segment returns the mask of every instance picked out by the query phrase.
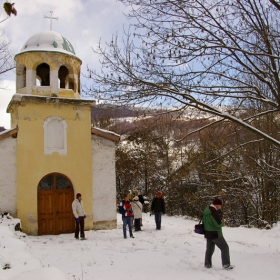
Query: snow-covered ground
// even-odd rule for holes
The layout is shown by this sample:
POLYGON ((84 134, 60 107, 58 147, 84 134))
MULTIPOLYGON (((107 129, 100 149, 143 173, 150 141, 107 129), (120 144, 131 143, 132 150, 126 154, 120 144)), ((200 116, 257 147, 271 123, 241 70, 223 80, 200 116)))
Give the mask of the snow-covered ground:
POLYGON ((205 241, 203 236, 194 233, 193 229, 196 222, 182 217, 173 217, 163 216, 161 231, 155 230, 154 216, 143 214, 143 225, 142 232, 134 232, 135 238, 123 239, 121 217, 118 213, 118 228, 113 230, 86 231, 87 241, 75 241, 73 234, 66 234, 55 236, 29 236, 13 230, 14 226, 20 220, 14 219, 0 218, 0 267, 0 280, 18 279, 23 280, 72 280, 131 279, 136 280, 140 279, 151 280, 159 279, 174 280, 188 279, 205 280, 216 280, 223 279, 237 280, 244 279, 253 280, 280 279, 280 224, 269 230, 248 229, 243 227, 235 228, 224 228, 224 235, 230 247, 231 261, 236 267, 233 271, 227 271, 222 269, 219 249, 217 247, 213 257, 213 269, 205 269, 203 264, 205 249, 205 241))

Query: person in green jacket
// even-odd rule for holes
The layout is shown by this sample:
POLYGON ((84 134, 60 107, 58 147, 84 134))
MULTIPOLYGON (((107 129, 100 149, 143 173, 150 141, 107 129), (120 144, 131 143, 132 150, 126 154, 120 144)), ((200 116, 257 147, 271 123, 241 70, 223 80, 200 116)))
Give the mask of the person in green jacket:
POLYGON ((213 199, 213 203, 204 210, 203 215, 204 235, 207 241, 205 257, 205 264, 204 264, 206 268, 212 268, 212 256, 215 249, 215 244, 221 251, 222 264, 225 270, 232 269, 235 267, 230 264, 230 260, 229 247, 226 241, 223 236, 222 229, 224 223, 221 219, 221 215, 222 201, 218 198, 213 199))

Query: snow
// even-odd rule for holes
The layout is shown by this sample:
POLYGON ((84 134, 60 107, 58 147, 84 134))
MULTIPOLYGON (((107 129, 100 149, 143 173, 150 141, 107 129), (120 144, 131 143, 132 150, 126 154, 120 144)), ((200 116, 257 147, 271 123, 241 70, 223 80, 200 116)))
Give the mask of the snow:
POLYGON ((20 220, 14 219, 0 218, 0 268, 11 267, 6 269, 0 269, 0 280, 18 279, 25 280, 84 280, 121 279, 130 278, 134 280, 147 279, 162 279, 166 280, 175 279, 217 280, 228 279, 232 280, 249 279, 259 280, 274 279, 280 279, 280 224, 276 225, 270 230, 262 230, 242 227, 234 228, 225 227, 223 231, 230 248, 231 258, 231 263, 236 266, 234 270, 228 271, 222 269, 220 251, 217 247, 213 256, 213 268, 209 269, 204 268, 203 264, 205 249, 205 241, 204 237, 193 232, 194 225, 198 222, 182 217, 171 217, 164 215, 162 219, 162 230, 158 231, 155 228, 154 216, 143 213, 143 224, 142 231, 134 233, 135 238, 123 239, 121 215, 117 214, 118 220, 117 229, 111 230, 86 231, 87 240, 81 241, 74 240, 74 234, 64 234, 53 236, 28 236, 21 232, 14 231, 14 227, 20 220))
POLYGON ((62 37, 62 35, 57 32, 53 31, 45 31, 34 34, 25 42, 19 54, 22 53, 32 51, 47 51, 64 53, 70 55, 77 57, 73 48, 71 44, 67 39, 62 37))

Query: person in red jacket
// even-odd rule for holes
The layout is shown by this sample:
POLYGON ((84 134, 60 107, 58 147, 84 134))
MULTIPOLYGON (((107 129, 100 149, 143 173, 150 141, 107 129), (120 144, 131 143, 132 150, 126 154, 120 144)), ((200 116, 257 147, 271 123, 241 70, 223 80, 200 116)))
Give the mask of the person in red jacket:
POLYGON ((134 238, 133 234, 132 233, 132 219, 133 213, 131 204, 129 200, 129 194, 125 195, 124 200, 120 203, 119 207, 119 211, 122 215, 123 225, 123 232, 124 238, 127 238, 126 232, 126 228, 128 225, 130 237, 133 238, 134 238))

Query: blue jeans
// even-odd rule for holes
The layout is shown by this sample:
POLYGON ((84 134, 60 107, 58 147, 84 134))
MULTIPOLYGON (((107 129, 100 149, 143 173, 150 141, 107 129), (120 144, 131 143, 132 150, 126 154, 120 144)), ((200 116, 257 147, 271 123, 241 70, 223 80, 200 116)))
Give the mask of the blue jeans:
POLYGON ((205 255, 205 266, 212 266, 212 256, 214 252, 215 248, 215 244, 221 251, 221 253, 222 265, 226 265, 230 264, 230 260, 229 247, 224 237, 218 237, 220 238, 213 239, 209 239, 207 238, 206 252, 205 255))
POLYGON ((161 220, 162 212, 155 212, 155 219, 156 227, 157 229, 161 229, 161 220))
POLYGON ((127 225, 128 225, 130 237, 132 237, 133 236, 132 231, 132 217, 124 217, 122 218, 123 222, 123 232, 125 239, 126 237, 126 229, 127 225))

